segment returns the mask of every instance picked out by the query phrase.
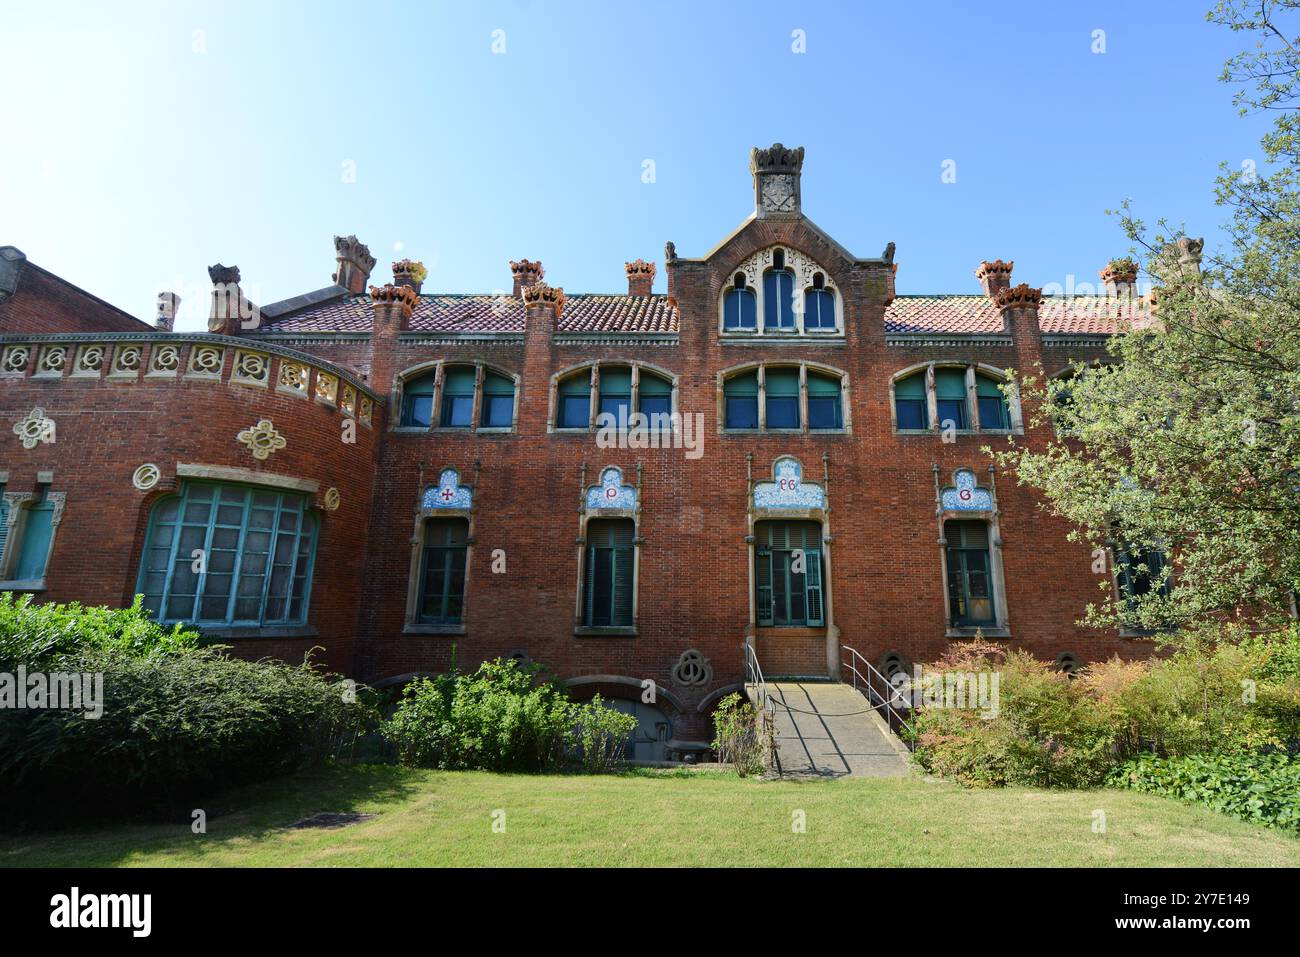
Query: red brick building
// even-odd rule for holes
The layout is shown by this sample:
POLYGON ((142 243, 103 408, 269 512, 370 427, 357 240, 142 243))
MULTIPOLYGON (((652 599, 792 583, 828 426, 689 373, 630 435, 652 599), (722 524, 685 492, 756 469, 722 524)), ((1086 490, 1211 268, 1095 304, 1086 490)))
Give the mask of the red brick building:
POLYGON ((656 263, 629 262, 625 294, 568 295, 538 261, 511 262, 512 294, 492 296, 423 289, 420 264, 396 262, 391 285, 372 275, 376 260, 355 237, 337 238, 333 283, 295 299, 258 307, 243 296, 238 268, 216 265, 209 334, 172 333, 175 298, 161 295, 156 325, 144 324, 0 249, 0 405, 9 437, 0 447, 6 538, 0 558, 0 588, 35 592, 43 599, 123 604, 139 592, 162 619, 194 621, 245 655, 297 658, 316 645, 328 667, 378 684, 461 664, 512 654, 546 665, 584 694, 598 690, 641 712, 648 740, 704 738, 710 707, 741 680, 747 641, 768 674, 839 675, 844 644, 886 669, 939 657, 954 639, 979 633, 1065 663, 1150 653, 1142 637, 1084 631, 1075 623, 1109 577, 1013 477, 998 473, 980 447, 1017 440, 1044 443, 1014 394, 999 389, 1010 369, 1054 373, 1103 354, 1106 337, 1144 313, 1127 276, 1108 275, 1106 295, 1057 297, 1012 281, 1011 262, 981 262, 978 291, 946 296, 896 296, 894 244, 866 258, 852 253, 802 214, 802 151, 777 146, 751 154, 754 213, 698 259, 665 248, 668 295, 651 294, 656 263), (639 703, 647 680, 656 683, 655 708, 639 703), (604 412, 630 429, 610 430, 604 412))

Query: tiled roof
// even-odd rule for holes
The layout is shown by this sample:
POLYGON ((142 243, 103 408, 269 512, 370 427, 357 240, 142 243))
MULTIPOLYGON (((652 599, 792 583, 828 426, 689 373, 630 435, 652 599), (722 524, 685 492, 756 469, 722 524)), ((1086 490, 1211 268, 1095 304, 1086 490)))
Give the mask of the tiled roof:
MULTIPOLYGON (((566 296, 558 328, 559 332, 674 333, 678 332, 678 311, 661 295, 643 296, 577 294, 566 296)), ((445 332, 522 332, 526 326, 522 300, 511 296, 441 294, 420 296, 409 323, 410 331, 445 332)), ((369 295, 359 295, 304 309, 282 319, 275 319, 259 328, 261 332, 369 332, 373 315, 369 295)))
MULTIPOLYGON (((962 333, 995 334, 1003 331, 1003 322, 997 307, 983 294, 971 295, 923 296, 898 296, 886 312, 885 327, 887 333, 962 333)), ((1045 333, 1064 334, 1107 334, 1117 332, 1122 322, 1149 318, 1147 307, 1141 299, 1088 296, 1048 296, 1043 298, 1039 312, 1040 329, 1045 333)))

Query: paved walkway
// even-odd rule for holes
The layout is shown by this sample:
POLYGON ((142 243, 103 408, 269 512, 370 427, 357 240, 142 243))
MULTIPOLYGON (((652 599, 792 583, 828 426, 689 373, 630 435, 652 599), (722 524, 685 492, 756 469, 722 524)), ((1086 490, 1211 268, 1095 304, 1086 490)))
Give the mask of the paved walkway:
POLYGON ((899 744, 888 736, 883 723, 870 709, 864 696, 847 684, 792 681, 777 681, 768 683, 769 698, 775 706, 776 767, 782 776, 838 777, 843 776, 906 776, 909 762, 898 751, 899 744))

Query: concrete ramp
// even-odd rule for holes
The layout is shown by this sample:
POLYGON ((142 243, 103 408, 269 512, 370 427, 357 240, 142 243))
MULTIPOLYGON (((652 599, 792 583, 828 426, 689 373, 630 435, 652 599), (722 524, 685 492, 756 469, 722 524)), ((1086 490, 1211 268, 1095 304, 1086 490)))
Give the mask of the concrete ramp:
POLYGON ((775 710, 776 769, 783 776, 830 777, 853 776, 905 776, 910 772, 906 749, 889 731, 886 724, 869 705, 865 696, 846 684, 778 680, 767 684, 769 698, 775 710))

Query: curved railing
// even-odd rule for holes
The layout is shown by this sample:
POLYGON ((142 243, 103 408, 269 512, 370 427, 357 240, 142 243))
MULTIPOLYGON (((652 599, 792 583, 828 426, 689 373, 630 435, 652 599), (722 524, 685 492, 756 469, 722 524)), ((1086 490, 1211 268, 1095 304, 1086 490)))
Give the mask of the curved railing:
POLYGON ((870 704, 884 717, 892 731, 896 734, 901 730, 908 732, 903 741, 911 748, 914 735, 913 726, 907 721, 897 704, 906 704, 901 691, 891 684, 885 676, 852 647, 845 645, 841 647, 851 658, 841 657, 841 668, 851 673, 853 688, 863 692, 870 704), (853 659, 862 666, 862 671, 854 664, 853 659))

